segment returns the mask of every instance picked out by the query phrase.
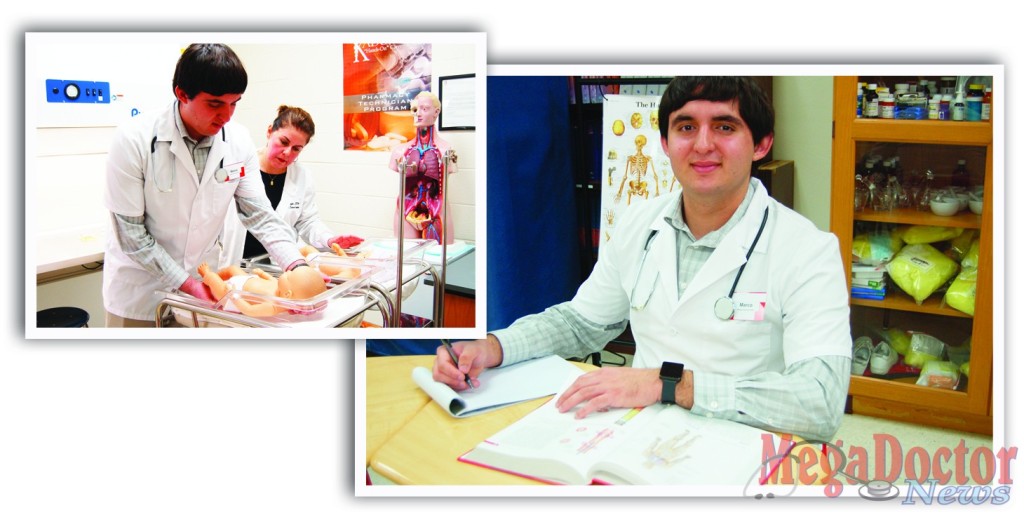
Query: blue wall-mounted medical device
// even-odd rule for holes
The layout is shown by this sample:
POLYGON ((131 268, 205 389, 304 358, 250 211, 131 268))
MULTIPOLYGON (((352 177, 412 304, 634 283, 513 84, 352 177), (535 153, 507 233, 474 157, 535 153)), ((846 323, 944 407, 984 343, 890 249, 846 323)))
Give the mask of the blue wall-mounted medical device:
POLYGON ((109 104, 111 99, 109 82, 46 79, 47 103, 76 103, 80 104, 93 103, 109 104))

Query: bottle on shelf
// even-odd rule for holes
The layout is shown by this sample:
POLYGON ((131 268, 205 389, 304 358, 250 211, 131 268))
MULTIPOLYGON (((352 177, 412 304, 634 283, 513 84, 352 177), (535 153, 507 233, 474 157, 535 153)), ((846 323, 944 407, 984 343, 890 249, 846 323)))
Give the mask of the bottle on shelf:
POLYGON ((879 118, 886 119, 895 119, 895 97, 888 90, 888 88, 878 88, 878 108, 879 118))
POLYGON ((884 190, 878 188, 875 182, 869 180, 867 184, 868 186, 868 198, 867 207, 873 211, 886 211, 886 201, 883 197, 884 190))
POLYGON ((889 176, 884 169, 885 163, 880 167, 876 167, 876 162, 870 159, 865 165, 865 176, 868 188, 868 197, 867 208, 874 211, 886 211, 890 210, 891 204, 890 198, 888 197, 886 188, 889 176))
POLYGON ((865 91, 863 100, 864 104, 863 109, 863 118, 879 118, 879 97, 877 91, 877 83, 869 83, 865 91))
POLYGON ((883 197, 886 204, 886 210, 890 211, 897 208, 905 206, 907 203, 907 198, 903 189, 895 174, 888 177, 888 182, 883 197))
POLYGON ((969 172, 966 166, 966 160, 960 159, 952 172, 951 183, 952 187, 963 188, 965 191, 970 189, 971 180, 969 172))
POLYGON ((855 174, 854 205, 854 211, 863 211, 868 204, 870 196, 869 193, 869 188, 864 178, 861 174, 855 174))
POLYGON ((894 156, 892 159, 892 176, 896 181, 897 194, 895 198, 894 208, 906 208, 911 206, 911 201, 909 192, 906 186, 907 182, 904 175, 904 171, 900 162, 900 156, 894 156))
POLYGON ((956 77, 945 76, 941 78, 940 85, 940 91, 944 96, 947 95, 953 96, 955 93, 956 81, 956 77))
POLYGON ((955 121, 962 121, 966 120, 966 103, 964 93, 961 91, 956 93, 950 105, 950 118, 955 121))
POLYGON ((863 116, 863 103, 864 91, 866 87, 866 82, 858 82, 857 89, 857 94, 856 117, 861 119, 863 116))
POLYGON ((936 94, 932 96, 928 103, 928 120, 940 120, 940 105, 942 100, 941 95, 936 94))
POLYGON ((965 98, 966 104, 966 120, 971 121, 982 121, 982 105, 984 94, 984 85, 980 84, 970 84, 965 98))
POLYGON ((951 105, 953 101, 953 96, 950 94, 943 94, 941 97, 939 109, 939 120, 951 120, 951 105))
POLYGON ((924 178, 918 197, 917 205, 917 209, 921 211, 931 211, 930 202, 932 195, 935 190, 934 181, 934 172, 930 169, 925 171, 924 178))
POLYGON ((920 195, 922 194, 924 178, 923 173, 916 169, 912 169, 906 174, 906 178, 903 182, 903 188, 907 196, 907 202, 906 207, 916 208, 920 200, 920 195))
POLYGON ((891 157, 884 159, 883 158, 881 172, 886 176, 886 182, 888 182, 888 178, 894 174, 894 161, 891 157))
POLYGON ((877 159, 873 157, 865 161, 864 170, 864 177, 869 183, 873 183, 878 188, 884 187, 886 180, 886 174, 881 169, 881 167, 876 167, 877 159))
POLYGON ((981 121, 991 121, 992 99, 992 87, 986 87, 982 98, 981 115, 981 121))

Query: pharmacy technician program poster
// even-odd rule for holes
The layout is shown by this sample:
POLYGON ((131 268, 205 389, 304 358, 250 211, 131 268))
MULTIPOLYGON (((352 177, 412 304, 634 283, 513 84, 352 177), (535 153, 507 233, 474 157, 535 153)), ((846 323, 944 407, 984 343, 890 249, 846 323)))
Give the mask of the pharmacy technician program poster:
POLYGON ((344 73, 344 132, 345 150, 389 151, 392 146, 413 139, 414 131, 410 102, 420 91, 430 91, 431 75, 431 44, 355 43, 343 45, 344 73))

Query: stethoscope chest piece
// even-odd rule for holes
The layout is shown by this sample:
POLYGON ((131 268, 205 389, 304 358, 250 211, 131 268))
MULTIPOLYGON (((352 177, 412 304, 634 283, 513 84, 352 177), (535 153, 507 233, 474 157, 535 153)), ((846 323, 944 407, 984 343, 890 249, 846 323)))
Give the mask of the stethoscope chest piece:
POLYGON ((216 169, 214 176, 218 183, 222 182, 226 182, 228 177, 228 173, 223 167, 216 169))
POLYGON ((720 297, 715 303, 714 308, 714 312, 717 318, 724 321, 730 320, 734 314, 734 307, 733 300, 729 297, 720 297))
POLYGON ((734 278, 733 284, 729 291, 728 295, 720 298, 715 302, 714 307, 715 316, 721 320, 726 321, 731 320, 735 313, 735 307, 733 299, 737 286, 745 268, 762 234, 768 218, 769 210, 766 205, 760 226, 746 254, 744 262, 739 268, 734 278))

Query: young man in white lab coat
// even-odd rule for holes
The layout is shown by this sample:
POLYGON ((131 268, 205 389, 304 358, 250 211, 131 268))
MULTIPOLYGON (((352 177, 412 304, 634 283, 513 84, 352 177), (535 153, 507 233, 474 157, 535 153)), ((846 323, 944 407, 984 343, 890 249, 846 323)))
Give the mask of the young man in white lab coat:
POLYGON ((837 239, 769 197, 763 185, 750 177, 752 163, 768 154, 773 142, 774 112, 766 96, 751 79, 737 77, 679 77, 668 86, 658 109, 663 148, 683 189, 680 195, 664 195, 629 209, 602 251, 594 270, 571 301, 523 318, 481 340, 453 344, 459 356, 457 368, 442 348, 438 350, 433 376, 457 389, 466 389, 464 373, 474 382, 483 368, 507 365, 541 355, 583 356, 601 349, 629 323, 637 344, 632 368, 607 367, 582 375, 559 397, 558 408, 581 418, 596 410, 663 403, 680 405, 696 414, 737 421, 768 430, 827 440, 833 436, 841 420, 848 388, 851 346, 848 295, 837 239))
POLYGON ((203 300, 214 300, 204 285, 193 275, 201 262, 217 263, 225 213, 231 202, 235 202, 247 228, 252 231, 279 263, 287 263, 286 269, 306 265, 285 224, 275 215, 263 191, 255 149, 246 128, 229 122, 247 84, 247 75, 237 55, 228 46, 217 44, 192 44, 181 54, 171 83, 176 100, 163 111, 143 114, 118 130, 108 157, 104 203, 111 213, 112 227, 105 254, 103 295, 108 327, 149 327, 155 325, 155 309, 159 301, 158 290, 178 289, 203 300))

